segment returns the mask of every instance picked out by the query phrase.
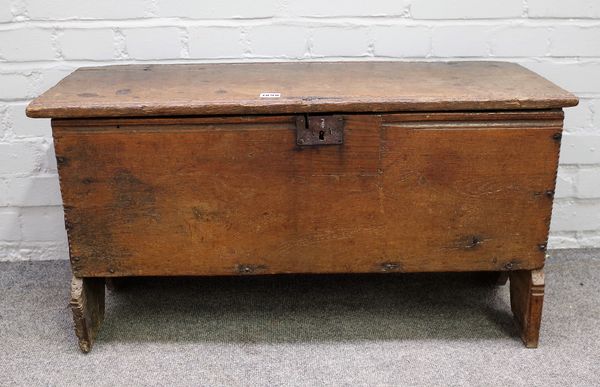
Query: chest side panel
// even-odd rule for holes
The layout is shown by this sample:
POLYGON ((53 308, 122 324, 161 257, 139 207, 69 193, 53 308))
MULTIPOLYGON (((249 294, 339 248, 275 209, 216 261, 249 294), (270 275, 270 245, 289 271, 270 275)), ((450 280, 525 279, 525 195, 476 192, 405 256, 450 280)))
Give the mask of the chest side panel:
POLYGON ((542 267, 551 207, 559 145, 553 137, 560 132, 562 117, 559 111, 545 114, 438 114, 346 115, 343 146, 296 147, 294 116, 135 120, 53 121, 54 133, 73 269, 78 276, 259 274, 295 272, 349 272, 499 270, 542 267))

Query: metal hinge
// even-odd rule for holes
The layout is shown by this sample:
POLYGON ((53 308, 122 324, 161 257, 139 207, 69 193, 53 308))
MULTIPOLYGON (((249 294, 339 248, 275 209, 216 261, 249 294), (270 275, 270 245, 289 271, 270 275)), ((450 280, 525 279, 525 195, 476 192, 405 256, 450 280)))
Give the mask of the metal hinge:
POLYGON ((297 145, 302 146, 327 145, 336 145, 343 144, 344 140, 344 121, 342 115, 321 115, 315 116, 306 114, 297 116, 296 121, 296 136, 297 145))

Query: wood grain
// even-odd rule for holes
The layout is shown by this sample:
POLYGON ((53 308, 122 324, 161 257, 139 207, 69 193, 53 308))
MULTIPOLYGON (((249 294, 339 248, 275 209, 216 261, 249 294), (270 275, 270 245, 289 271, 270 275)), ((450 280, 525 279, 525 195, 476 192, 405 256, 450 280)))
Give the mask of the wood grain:
POLYGON ((539 341, 539 335, 541 323, 545 284, 544 273, 542 269, 536 270, 522 270, 510 272, 510 288, 511 306, 522 340, 526 347, 531 348, 537 348, 539 341))
POLYGON ((77 276, 194 275, 227 275, 288 273, 467 271, 533 269, 542 267, 549 224, 562 121, 562 111, 492 113, 414 113, 382 115, 345 115, 345 142, 342 146, 296 147, 294 116, 193 118, 143 119, 53 120, 53 124, 73 269, 77 276))
POLYGON ((190 115, 265 114, 337 112, 353 113, 362 112, 489 110, 547 109, 574 106, 578 102, 574 96, 534 73, 518 65, 504 62, 320 62, 293 63, 196 64, 166 65, 130 65, 84 68, 77 70, 30 104, 26 110, 29 117, 71 118, 76 117, 128 117, 190 115), (276 92, 281 94, 281 98, 260 98, 262 92, 276 92))
POLYGON ((80 349, 86 353, 90 351, 104 318, 105 304, 105 287, 103 278, 81 278, 73 277, 71 284, 71 295, 70 306, 72 311, 75 330, 77 336, 80 349))
POLYGON ((282 63, 131 65, 79 69, 31 103, 26 110, 29 117, 51 117, 73 273, 71 307, 81 350, 89 352, 104 315, 104 284, 115 285, 128 276, 221 275, 376 272, 485 271, 501 283, 510 275, 511 305, 524 342, 530 348, 538 345, 544 287, 543 268, 549 227, 563 120, 562 108, 577 105, 577 98, 520 65, 498 62, 407 63, 401 62, 282 63), (296 146, 296 119, 336 114, 344 121, 343 145, 296 146), (262 98, 260 93, 279 93, 278 98, 262 98))

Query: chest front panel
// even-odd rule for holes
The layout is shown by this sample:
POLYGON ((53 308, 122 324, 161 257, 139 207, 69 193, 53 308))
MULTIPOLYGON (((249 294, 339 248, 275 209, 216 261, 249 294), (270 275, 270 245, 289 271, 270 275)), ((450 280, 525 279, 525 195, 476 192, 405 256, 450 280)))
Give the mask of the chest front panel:
POLYGON ((344 114, 344 141, 343 145, 297 146, 295 115, 186 118, 53 120, 53 126, 74 274, 81 276, 172 275, 211 275, 330 272, 445 271, 528 269, 542 267, 550 217, 562 121, 561 110, 535 112, 354 114, 344 114))

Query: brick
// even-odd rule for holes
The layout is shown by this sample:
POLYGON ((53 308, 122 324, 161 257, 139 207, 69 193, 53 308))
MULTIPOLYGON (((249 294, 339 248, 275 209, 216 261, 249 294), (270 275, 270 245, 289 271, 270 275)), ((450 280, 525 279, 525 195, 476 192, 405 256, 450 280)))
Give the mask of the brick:
POLYGON ((588 27, 566 26, 555 27, 551 35, 551 46, 550 53, 554 56, 574 56, 578 57, 595 56, 600 56, 600 27, 588 27))
POLYGON ((68 245, 66 239, 61 241, 41 242, 21 242, 16 245, 0 245, 0 261, 34 261, 57 260, 66 260, 69 258, 68 251, 68 245))
POLYGON ((188 29, 189 33, 189 54, 190 58, 239 58, 243 56, 244 52, 241 37, 241 30, 236 27, 194 27, 188 29))
POLYGON ((29 21, 29 17, 27 16, 26 3, 27 0, 9 0, 11 3, 11 9, 13 16, 13 21, 18 22, 29 21))
POLYGON ((542 56, 547 55, 549 43, 549 33, 547 28, 507 26, 492 32, 490 38, 492 53, 495 56, 522 56, 526 57, 537 56, 542 56))
POLYGON ((589 232, 577 232, 578 248, 600 248, 600 233, 596 230, 589 232))
POLYGON ((425 57, 430 53, 431 43, 431 36, 429 28, 425 27, 401 26, 383 26, 379 27, 373 27, 371 32, 374 39, 374 52, 376 56, 403 57, 425 57))
POLYGON ((17 241, 21 239, 21 228, 19 218, 19 213, 18 209, 14 208, 0 208, 0 241, 17 241))
MULTIPOLYGON (((548 243, 548 249, 558 249, 575 248, 580 247, 579 242, 574 233, 563 233, 556 235, 551 232, 548 243)), ((551 258, 553 253, 550 253, 551 258)))
POLYGON ((591 118, 591 127, 596 129, 597 131, 600 127, 600 99, 595 99, 591 101, 590 100, 589 106, 591 113, 592 117, 591 118))
POLYGON ((434 56, 441 57, 463 57, 488 56, 488 42, 491 29, 485 26, 444 26, 433 29, 432 44, 432 51, 434 56))
POLYGON ((34 97, 33 86, 33 82, 28 73, 0 73, 0 100, 22 99, 34 97))
POLYGON ((115 58, 114 32, 109 29, 66 29, 61 32, 58 39, 63 57, 67 60, 109 60, 115 58))
MULTIPOLYGON (((600 167, 591 167, 587 168, 583 168, 578 171, 577 178, 577 197, 582 198, 600 198, 600 167)), ((600 212, 600 210, 596 211, 600 212)))
POLYGON ((153 27, 151 28, 123 29, 128 54, 130 58, 135 59, 149 60, 156 59, 177 59, 181 57, 182 45, 181 33, 179 29, 171 27, 153 27))
POLYGON ((9 205, 9 199, 8 182, 7 178, 0 177, 0 207, 4 207, 9 205))
POLYGON ((34 90, 34 96, 36 97, 49 89, 54 86, 68 75, 75 70, 75 68, 69 67, 55 67, 57 68, 52 68, 40 70, 35 72, 34 77, 36 78, 34 90))
POLYGON ((551 227, 552 231, 579 231, 600 230, 600 211, 598 211, 599 202, 595 201, 557 200, 554 203, 551 227))
POLYGON ((13 20, 13 15, 11 11, 11 6, 8 4, 4 4, 6 5, 0 6, 0 22, 8 22, 13 20))
POLYGON ((47 60, 54 60, 57 56, 52 44, 52 29, 30 28, 20 28, 18 29, 0 31, 0 57, 8 61, 24 61, 47 60))
POLYGON ((600 89, 600 63, 565 63, 543 62, 528 62, 523 65, 543 76, 567 90, 575 94, 582 93, 597 93, 600 89))
POLYGON ((567 1, 561 0, 528 0, 528 17, 574 18, 600 18, 600 2, 597 0, 571 0, 567 1))
POLYGON ((369 41, 367 35, 367 29, 358 27, 357 28, 335 27, 325 27, 315 29, 312 33, 313 46, 312 47, 312 54, 315 56, 368 56, 368 51, 369 41))
POLYGON ((404 15, 407 11, 407 5, 402 1, 377 0, 367 1, 358 1, 336 0, 325 1, 321 0, 305 0, 301 1, 290 1, 288 7, 288 11, 292 16, 327 17, 354 16, 393 16, 404 15))
POLYGON ((58 175, 49 175, 45 176, 39 176, 19 177, 8 179, 7 183, 8 189, 8 205, 13 206, 58 206, 62 205, 59 184, 58 175))
POLYGON ((197 19, 216 18, 230 19, 245 18, 265 18, 274 16, 279 9, 279 0, 230 1, 214 1, 210 2, 196 1, 192 2, 188 1, 157 0, 157 15, 165 17, 181 17, 197 19))
POLYGON ((579 135, 563 133, 560 155, 560 163, 564 165, 567 164, 600 164, 600 136, 596 135, 579 135))
POLYGON ((34 119, 26 117, 25 110, 28 103, 20 103, 7 106, 8 122, 14 134, 19 137, 42 137, 51 138, 51 132, 50 119, 34 119))
MULTIPOLYGON (((523 4, 521 0, 488 1, 474 0, 458 0, 450 1, 428 0, 413 0, 411 5, 410 12, 413 19, 471 19, 484 18, 489 19, 496 18, 512 18, 521 17, 523 10, 523 4)), ((368 1, 364 3, 370 4, 368 1)))
POLYGON ((60 241, 65 239, 66 233, 64 224, 63 211, 62 206, 53 206, 49 207, 29 207, 21 208, 21 223, 23 240, 28 241, 60 241))
POLYGON ((300 58, 304 57, 308 50, 308 29, 304 27, 273 25, 257 27, 250 29, 247 34, 247 38, 250 42, 251 52, 253 56, 275 57, 300 58), (276 35, 277 39, 273 39, 276 35))
POLYGON ((8 134, 10 130, 10 125, 8 117, 7 108, 5 104, 4 105, 0 104, 0 141, 2 141, 2 138, 8 134))
POLYGON ((75 1, 69 0, 27 0, 27 13, 29 17, 34 20, 54 20, 109 19, 125 19, 142 17, 148 14, 149 1, 143 0, 129 0, 125 1, 119 0, 79 0, 75 1))
POLYGON ((54 150, 53 142, 41 142, 43 143, 36 144, 38 156, 39 171, 43 173, 56 173, 57 171, 56 158, 54 150))
POLYGON ((580 99, 579 104, 576 106, 565 109, 565 114, 564 127, 566 131, 571 133, 585 130, 591 128, 592 122, 592 111, 591 106, 592 100, 584 99, 580 99))
POLYGON ((18 29, 0 31, 0 57, 8 61, 22 61, 45 60, 51 60, 56 59, 56 53, 52 45, 52 38, 53 30, 40 28, 16 28, 18 29))
POLYGON ((32 173, 36 168, 36 152, 35 147, 28 143, 0 143, 0 175, 26 173, 32 173))
POLYGON ((577 176, 577 168, 571 168, 560 166, 558 170, 557 177, 555 193, 555 197, 558 198, 575 197, 575 183, 577 176))

